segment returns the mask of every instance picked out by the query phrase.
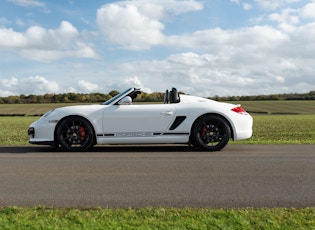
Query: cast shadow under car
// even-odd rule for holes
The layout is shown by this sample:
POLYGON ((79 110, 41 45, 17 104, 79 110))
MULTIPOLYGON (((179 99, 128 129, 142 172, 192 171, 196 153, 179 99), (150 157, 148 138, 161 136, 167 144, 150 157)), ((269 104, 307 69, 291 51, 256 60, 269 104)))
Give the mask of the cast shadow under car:
MULTIPOLYGON (((186 145, 171 145, 166 145, 98 145, 91 148, 88 152, 107 152, 105 153, 112 152, 189 152, 198 151, 198 149, 192 146, 186 145)), ((49 153, 64 152, 61 148, 57 148, 52 146, 37 145, 35 146, 4 146, 0 147, 0 154, 10 153, 11 154, 17 154, 38 153, 49 153)))

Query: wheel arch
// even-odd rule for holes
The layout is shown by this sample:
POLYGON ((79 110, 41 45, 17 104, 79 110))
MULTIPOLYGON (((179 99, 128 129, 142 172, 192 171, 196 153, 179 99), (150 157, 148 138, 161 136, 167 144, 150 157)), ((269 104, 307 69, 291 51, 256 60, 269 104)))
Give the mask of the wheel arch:
POLYGON ((234 139, 234 129, 230 121, 226 117, 221 114, 217 113, 206 113, 201 115, 197 118, 196 118, 191 127, 190 132, 190 136, 189 138, 191 142, 192 140, 191 141, 192 135, 192 130, 198 120, 204 117, 211 116, 217 116, 224 120, 228 125, 230 129, 231 133, 231 137, 230 138, 234 139))
POLYGON ((55 146, 58 146, 59 144, 57 138, 57 131, 60 125, 64 120, 69 118, 72 117, 77 117, 83 119, 88 122, 91 127, 92 127, 94 136, 94 141, 93 145, 97 144, 96 134, 94 126, 90 121, 90 120, 83 116, 79 115, 70 115, 66 116, 59 120, 56 125, 54 131, 54 138, 55 146))

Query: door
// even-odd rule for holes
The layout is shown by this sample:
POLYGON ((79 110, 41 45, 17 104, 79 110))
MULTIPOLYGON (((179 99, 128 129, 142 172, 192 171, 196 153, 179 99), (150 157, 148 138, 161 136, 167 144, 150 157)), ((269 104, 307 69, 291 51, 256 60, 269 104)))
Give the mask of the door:
POLYGON ((167 130, 173 121, 175 116, 175 109, 174 105, 170 104, 155 104, 149 105, 114 105, 109 107, 104 110, 103 115, 103 128, 104 134, 125 136, 129 135, 134 136, 143 136, 152 135, 148 133, 159 133, 167 130))

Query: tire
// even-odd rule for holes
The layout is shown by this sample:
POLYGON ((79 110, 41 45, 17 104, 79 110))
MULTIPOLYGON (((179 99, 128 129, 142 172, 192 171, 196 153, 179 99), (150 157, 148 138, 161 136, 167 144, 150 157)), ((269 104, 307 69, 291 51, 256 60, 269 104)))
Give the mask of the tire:
POLYGON ((197 120, 193 126, 192 131, 192 140, 193 144, 203 150, 210 151, 219 151, 227 145, 231 136, 231 130, 226 120, 217 115, 209 115, 201 117, 197 120))
POLYGON ((93 146, 95 138, 94 131, 90 123, 86 119, 79 117, 75 116, 71 116, 63 120, 58 127, 56 133, 56 138, 58 143, 61 147, 62 150, 67 151, 87 151, 93 146))

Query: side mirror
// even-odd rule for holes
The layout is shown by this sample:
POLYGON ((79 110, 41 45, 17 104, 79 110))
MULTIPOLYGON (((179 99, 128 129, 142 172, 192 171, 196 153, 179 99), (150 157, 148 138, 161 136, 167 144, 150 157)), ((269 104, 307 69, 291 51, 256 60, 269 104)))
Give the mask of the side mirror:
POLYGON ((132 104, 132 100, 130 96, 127 96, 123 98, 118 102, 118 105, 131 105, 132 104))

